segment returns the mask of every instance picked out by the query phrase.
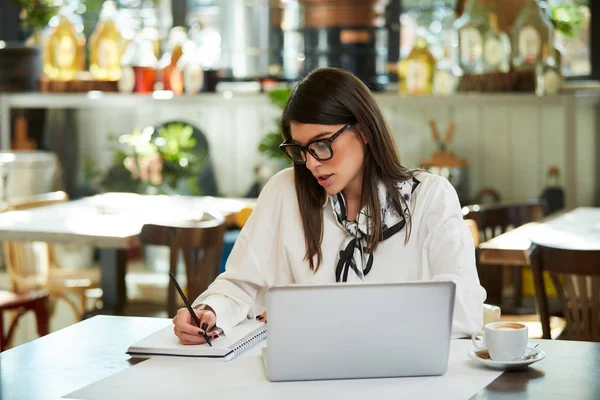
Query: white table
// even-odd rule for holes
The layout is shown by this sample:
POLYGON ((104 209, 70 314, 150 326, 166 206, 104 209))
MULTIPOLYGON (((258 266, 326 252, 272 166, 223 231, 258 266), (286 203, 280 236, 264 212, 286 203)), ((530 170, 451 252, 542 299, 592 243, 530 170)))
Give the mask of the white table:
POLYGON ((243 199, 204 197, 170 196, 150 196, 120 193, 105 194, 28 210, 0 213, 0 241, 41 241, 51 243, 72 243, 92 246, 100 249, 101 287, 103 291, 103 308, 102 313, 121 314, 126 300, 125 274, 126 270, 127 250, 139 244, 139 235, 144 224, 154 222, 186 224, 191 224, 211 214, 230 217, 246 205, 252 203, 255 199, 243 199))

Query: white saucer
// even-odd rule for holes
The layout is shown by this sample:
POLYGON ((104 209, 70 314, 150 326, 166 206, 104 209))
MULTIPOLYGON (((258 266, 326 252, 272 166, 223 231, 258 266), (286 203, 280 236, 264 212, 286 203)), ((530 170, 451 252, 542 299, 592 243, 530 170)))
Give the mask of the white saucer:
POLYGON ((478 349, 472 349, 467 353, 471 359, 475 360, 488 367, 496 369, 501 369, 505 370, 514 369, 521 369, 526 367, 545 358, 545 352, 537 348, 527 347, 526 355, 523 360, 509 361, 495 361, 490 359, 486 359, 482 358, 475 353, 478 349))

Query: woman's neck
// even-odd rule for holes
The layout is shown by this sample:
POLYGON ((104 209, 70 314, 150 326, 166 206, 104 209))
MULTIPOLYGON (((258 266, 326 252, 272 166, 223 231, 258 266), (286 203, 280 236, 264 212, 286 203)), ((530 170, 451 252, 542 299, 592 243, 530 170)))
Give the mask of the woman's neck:
POLYGON ((346 216, 347 220, 351 221, 356 220, 357 216, 360 211, 362 204, 361 203, 363 199, 362 192, 362 179, 359 180, 355 179, 350 182, 342 192, 343 192, 344 197, 346 205, 346 216))

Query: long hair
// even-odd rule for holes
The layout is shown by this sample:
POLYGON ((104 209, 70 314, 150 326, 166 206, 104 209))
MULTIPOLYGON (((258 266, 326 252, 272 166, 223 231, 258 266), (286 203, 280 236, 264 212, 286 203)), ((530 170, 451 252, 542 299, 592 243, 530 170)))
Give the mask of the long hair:
MULTIPOLYGON (((361 128, 367 140, 363 165, 362 200, 367 209, 367 215, 373 219, 374 232, 369 232, 367 245, 371 252, 375 251, 382 235, 381 207, 386 205, 379 204, 378 181, 384 185, 395 209, 401 214, 402 205, 406 201, 399 195, 396 183, 413 178, 414 173, 401 165, 396 145, 381 111, 367 86, 350 72, 334 68, 321 68, 313 71, 308 75, 295 87, 283 111, 281 122, 281 130, 286 141, 291 138, 290 122, 310 124, 335 125, 355 121, 361 128)), ((305 259, 309 261, 311 271, 317 271, 322 261, 323 215, 322 210, 327 194, 304 164, 294 164, 296 192, 303 225, 306 247, 305 259)), ((410 217, 406 227, 406 241, 410 235, 410 217)))

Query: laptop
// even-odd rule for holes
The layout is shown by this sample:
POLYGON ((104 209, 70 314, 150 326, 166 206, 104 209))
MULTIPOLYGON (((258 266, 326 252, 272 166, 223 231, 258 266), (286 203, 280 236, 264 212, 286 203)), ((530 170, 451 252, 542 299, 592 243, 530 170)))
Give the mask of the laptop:
POLYGON ((444 375, 447 371, 456 285, 452 282, 417 282, 412 283, 305 285, 271 287, 267 294, 268 330, 268 344, 263 353, 267 378, 272 381, 314 380, 444 375))

